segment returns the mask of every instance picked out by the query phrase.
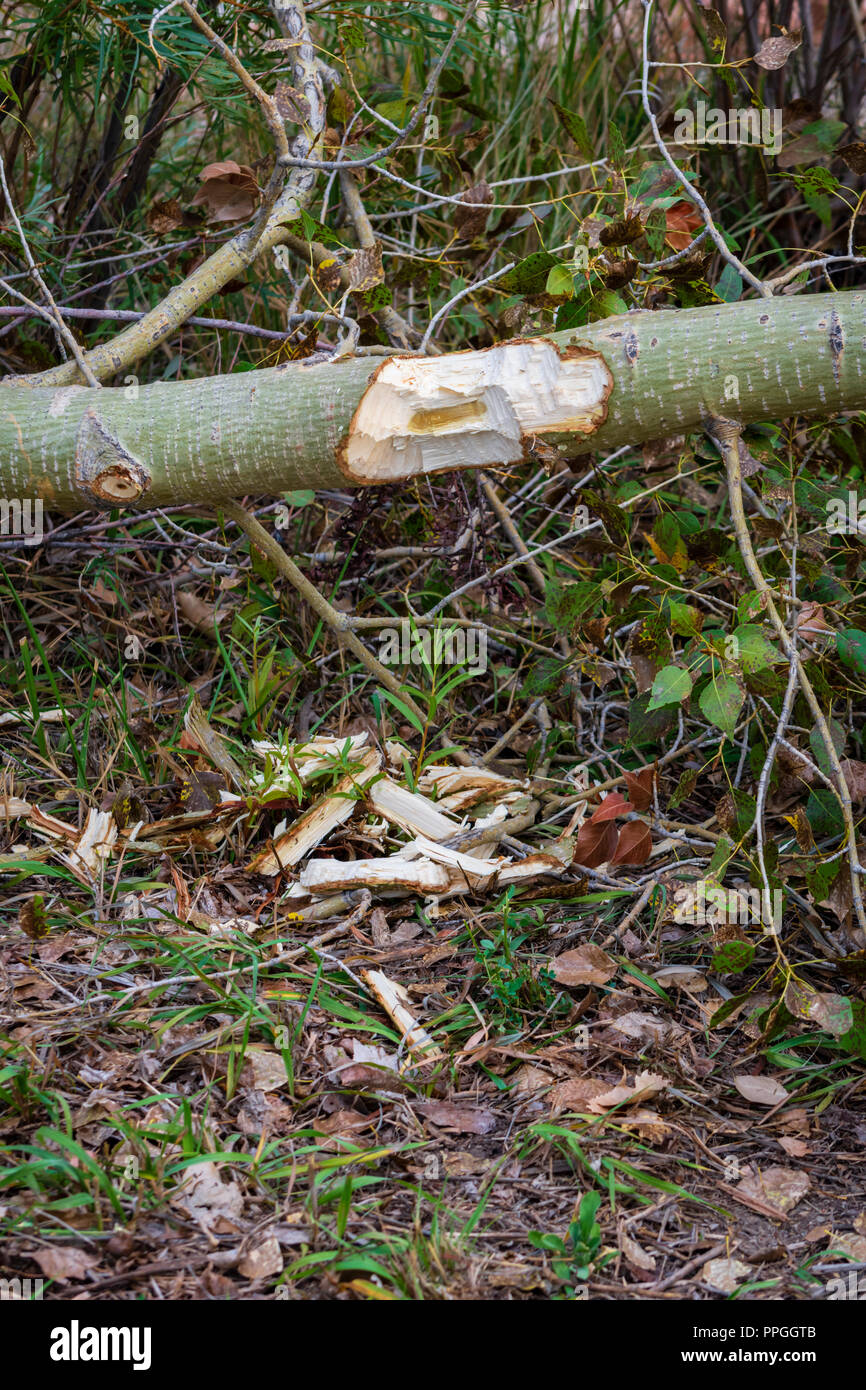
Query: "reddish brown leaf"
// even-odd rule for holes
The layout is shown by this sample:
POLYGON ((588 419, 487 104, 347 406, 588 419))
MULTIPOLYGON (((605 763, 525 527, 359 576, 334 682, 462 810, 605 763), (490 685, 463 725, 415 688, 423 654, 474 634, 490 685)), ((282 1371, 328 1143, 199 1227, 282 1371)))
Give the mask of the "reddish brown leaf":
POLYGON ((826 621, 822 605, 812 602, 804 602, 797 614, 795 625, 798 633, 811 640, 815 635, 835 631, 834 627, 826 621))
POLYGON ((150 206, 147 213, 146 221, 148 229, 157 236, 172 232, 183 224, 183 214, 179 203, 175 198, 164 201, 155 200, 150 206))
POLYGON ((688 247, 702 224, 702 218, 691 201, 681 200, 668 209, 666 214, 667 232, 667 242, 675 250, 683 250, 688 247))
POLYGON ((625 796, 620 792, 612 792, 605 797, 591 815, 590 820, 593 824, 597 824, 614 819, 617 815, 626 813, 634 809, 625 796))
POLYGON ((202 185, 192 200, 192 205, 206 205, 208 212, 208 219, 213 222, 225 222, 246 219, 253 213, 259 196, 259 189, 252 169, 245 165, 241 166, 231 159, 206 166, 199 175, 202 185))
POLYGON ((642 823, 636 821, 625 824, 620 834, 619 842, 610 864, 620 864, 639 865, 645 863, 650 856, 652 845, 652 837, 649 827, 642 823))
POLYGON ((625 772, 625 778, 631 804, 634 810, 641 812, 648 810, 652 803, 652 794, 654 771, 652 767, 642 769, 639 773, 625 772))
POLYGON ((610 822, 598 824, 587 822, 581 827, 575 843, 574 862, 588 868, 597 868, 602 864, 610 861, 616 849, 618 837, 617 827, 610 822))
MULTIPOLYGON (((483 233, 490 212, 484 207, 469 206, 465 207, 457 206, 455 213, 455 231, 460 239, 471 240, 483 233)), ((462 196, 462 201, 466 204, 492 204, 493 194, 488 184, 483 180, 468 189, 462 196)))

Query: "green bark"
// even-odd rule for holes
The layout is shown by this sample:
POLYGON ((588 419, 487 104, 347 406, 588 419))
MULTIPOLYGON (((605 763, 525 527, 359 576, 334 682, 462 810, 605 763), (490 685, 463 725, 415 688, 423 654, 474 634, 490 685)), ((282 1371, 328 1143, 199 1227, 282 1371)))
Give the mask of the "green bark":
MULTIPOLYGON (((205 505, 246 494, 278 494, 290 489, 352 486, 340 461, 355 411, 383 359, 363 357, 340 363, 300 364, 175 383, 107 388, 29 386, 24 382, 0 383, 0 497, 41 498, 46 508, 64 511, 121 503, 141 507, 193 501, 205 505)), ((612 378, 605 419, 587 432, 550 431, 547 435, 568 457, 697 429, 708 416, 723 416, 743 423, 779 420, 794 414, 823 415, 866 408, 866 292, 853 291, 675 311, 639 312, 548 337, 560 351, 577 346, 601 355, 612 378)), ((507 454, 477 460, 477 466, 492 466, 510 460, 507 454)), ((389 481, 405 478, 398 451, 389 481)), ((520 445, 528 453, 533 441, 527 437, 520 445)), ((474 355, 482 372, 484 352, 474 355)), ((454 449, 465 465, 466 452, 454 449)))

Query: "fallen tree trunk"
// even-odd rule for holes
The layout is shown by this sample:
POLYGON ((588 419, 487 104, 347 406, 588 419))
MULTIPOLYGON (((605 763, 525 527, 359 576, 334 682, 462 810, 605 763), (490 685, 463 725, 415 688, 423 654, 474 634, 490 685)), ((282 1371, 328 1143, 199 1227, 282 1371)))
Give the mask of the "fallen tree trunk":
POLYGON ((26 380, 0 384, 0 493, 6 498, 39 498, 48 509, 212 503, 246 494, 387 483, 452 469, 507 465, 528 456, 536 440, 558 446, 565 458, 698 428, 711 415, 745 423, 866 408, 866 292, 853 291, 675 311, 638 312, 570 331, 432 358, 397 355, 383 359, 356 358, 340 363, 299 364, 170 384, 108 388, 27 386, 26 380))

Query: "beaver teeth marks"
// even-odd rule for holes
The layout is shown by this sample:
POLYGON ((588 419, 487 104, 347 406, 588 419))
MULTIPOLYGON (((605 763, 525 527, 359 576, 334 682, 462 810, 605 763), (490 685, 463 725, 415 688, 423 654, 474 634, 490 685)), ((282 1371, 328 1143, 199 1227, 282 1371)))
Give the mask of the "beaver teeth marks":
POLYGON ((347 475, 359 482, 376 482, 451 469, 513 463, 523 458, 527 438, 550 433, 593 433, 606 418, 606 402, 612 388, 612 377, 603 358, 598 353, 569 350, 563 355, 548 340, 536 339, 436 358, 394 357, 383 365, 361 400, 346 442, 345 460, 347 475))

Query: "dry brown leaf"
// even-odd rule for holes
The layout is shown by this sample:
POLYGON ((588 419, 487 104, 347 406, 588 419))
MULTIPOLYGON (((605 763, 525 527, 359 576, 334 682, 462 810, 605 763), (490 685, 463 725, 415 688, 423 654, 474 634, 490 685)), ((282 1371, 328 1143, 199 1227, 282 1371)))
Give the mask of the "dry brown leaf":
POLYGON ((573 1078, 559 1083, 552 1088, 547 1097, 553 1113, 558 1114, 565 1111, 587 1112, 593 1099, 609 1090, 608 1082, 591 1078, 573 1078))
POLYGON ((57 1245, 32 1252, 32 1257, 39 1266, 44 1276, 65 1284, 69 1280, 83 1280, 89 1271, 99 1266, 100 1257, 80 1248, 72 1246, 57 1245))
POLYGON ((630 801, 634 810, 638 812, 646 812, 652 804, 652 792, 654 772, 652 767, 643 768, 639 773, 625 772, 625 778, 630 801))
POLYGON ((797 49, 801 43, 800 31, 794 33, 781 35, 764 40, 759 50, 754 56, 753 61, 760 67, 766 70, 775 70, 783 67, 791 53, 797 49))
POLYGON ((591 814, 590 819, 591 824, 599 824, 613 819, 618 815, 628 813, 633 809, 628 800, 621 792, 614 791, 605 796, 591 814))
POLYGON ((769 1207, 782 1218, 807 1195, 811 1185, 808 1175, 802 1171, 773 1166, 757 1173, 745 1175, 736 1186, 736 1193, 769 1207))
POLYGON ((514 1077, 511 1087, 512 1094, 523 1095, 531 1095, 550 1086, 553 1079, 550 1074, 541 1068, 525 1062, 518 1070, 514 1077))
POLYGON ((477 1156, 469 1152, 460 1150, 443 1153, 442 1162, 446 1173, 450 1176, 469 1176, 486 1172, 490 1167, 493 1160, 484 1156, 477 1156))
POLYGON ((267 1093, 284 1087, 287 1083, 285 1063, 281 1054, 273 1049, 258 1045, 250 1045, 247 1049, 240 1083, 245 1087, 267 1093))
POLYGON ((192 200, 192 206, 206 205, 209 222, 227 222, 245 219, 252 215, 258 201, 259 191, 253 170, 247 165, 238 165, 233 159, 205 166, 199 177, 202 185, 192 200))
POLYGON ((238 1272, 246 1278, 254 1280, 265 1279, 280 1274, 284 1266, 280 1245, 276 1238, 270 1237, 249 1251, 238 1264, 238 1272))
POLYGON ((384 278, 382 259, 382 242, 376 241, 372 247, 367 247, 354 251, 344 266, 349 278, 349 286, 354 292, 362 293, 372 289, 383 282, 384 278))
MULTIPOLYGON (((490 211, 485 207, 462 207, 458 205, 454 213, 455 232, 460 239, 471 240, 483 233, 490 211)), ((492 191, 486 181, 482 180, 468 189, 462 196, 462 202, 469 204, 492 204, 493 198, 492 191)))
POLYGON ((496 1128, 496 1118, 491 1111, 484 1108, 477 1108, 444 1101, 431 1101, 418 1104, 415 1108, 436 1126, 456 1130, 462 1133, 487 1134, 496 1128))
POLYGON ((660 1043, 670 1034, 670 1024, 649 1013, 638 1011, 629 1011, 611 1020, 610 1027, 618 1032, 643 1044, 660 1043))
POLYGON ((708 987, 706 979, 702 972, 693 967, 681 965, 673 965, 660 968, 652 977, 665 988, 682 988, 696 992, 704 992, 708 987))
POLYGON ((808 639, 812 638, 818 635, 835 631, 834 627, 826 621, 823 608, 820 604, 812 602, 804 602, 798 610, 795 625, 797 632, 808 639))
POLYGON ((652 849, 652 836, 649 827, 641 822, 635 821, 626 824, 621 830, 618 845, 610 861, 611 865, 641 865, 649 859, 652 849))
POLYGON ((801 981, 792 979, 789 983, 784 996, 785 1005, 795 1017, 813 1022, 820 1028, 836 1036, 840 1036, 850 1031, 854 1023, 851 1001, 847 997, 832 993, 819 992, 801 981))
POLYGON ((208 1229, 235 1230, 243 1212, 244 1200, 241 1188, 234 1180, 222 1181, 219 1164, 212 1160, 190 1167, 172 1197, 172 1203, 186 1211, 190 1217, 208 1229))
POLYGON ((616 850, 618 835, 617 827, 611 822, 599 823, 586 822, 579 830, 574 846, 574 863, 587 868, 598 868, 603 864, 609 862, 616 850))
POLYGON ((274 100, 281 119, 296 124, 302 124, 309 121, 311 113, 310 104, 305 94, 283 80, 279 80, 274 91, 274 100))
POLYGON ((800 1139, 792 1137, 782 1137, 777 1141, 790 1158, 801 1158, 810 1152, 811 1148, 810 1144, 800 1139))
POLYGON ((658 1074, 645 1071, 637 1074, 633 1084, 622 1083, 596 1096, 590 1103, 589 1108, 594 1113, 602 1114, 610 1108, 624 1104, 630 1104, 644 1100, 663 1091, 668 1085, 667 1079, 658 1074))
POLYGON ((646 1271, 653 1271, 656 1267, 656 1257, 643 1250, 639 1243, 630 1236, 625 1229, 621 1228, 618 1234, 618 1244, 623 1255, 629 1263, 639 1269, 646 1271))
POLYGON ((785 1088, 774 1078, 764 1075, 746 1075, 734 1077, 734 1083, 737 1089, 744 1098, 754 1104, 763 1105, 770 1107, 778 1104, 785 1100, 788 1094, 785 1088))
POLYGON ((570 987, 584 985, 605 983, 616 974, 618 966, 602 948, 588 941, 575 949, 563 953, 549 961, 549 967, 556 982, 570 987))
POLYGON ((175 198, 163 201, 154 200, 149 207, 146 218, 146 224, 149 231, 156 235, 165 235, 175 230, 183 224, 183 214, 179 203, 175 198))
POLYGON ((708 1261, 702 1268, 701 1273, 702 1281, 717 1291, 730 1294, 735 1292, 739 1283, 746 1279, 753 1272, 750 1266, 738 1260, 730 1258, 721 1258, 708 1261))
POLYGON ((861 1235, 848 1232, 839 1234, 834 1232, 828 1236, 828 1246, 826 1254, 832 1254, 839 1252, 846 1254, 851 1260, 860 1263, 866 1263, 866 1235, 861 1235))

